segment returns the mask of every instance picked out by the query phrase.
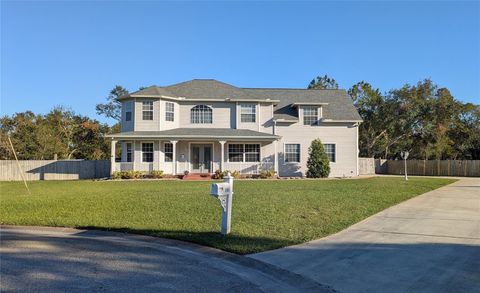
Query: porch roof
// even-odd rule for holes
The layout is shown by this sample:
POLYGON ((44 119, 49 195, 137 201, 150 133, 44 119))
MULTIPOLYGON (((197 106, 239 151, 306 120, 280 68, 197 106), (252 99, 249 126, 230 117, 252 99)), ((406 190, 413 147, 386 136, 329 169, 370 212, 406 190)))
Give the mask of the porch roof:
POLYGON ((246 129, 215 128, 178 128, 162 131, 136 131, 124 132, 108 135, 106 136, 115 139, 153 139, 188 140, 208 139, 217 140, 230 140, 235 139, 265 141, 272 141, 280 139, 280 136, 246 129))

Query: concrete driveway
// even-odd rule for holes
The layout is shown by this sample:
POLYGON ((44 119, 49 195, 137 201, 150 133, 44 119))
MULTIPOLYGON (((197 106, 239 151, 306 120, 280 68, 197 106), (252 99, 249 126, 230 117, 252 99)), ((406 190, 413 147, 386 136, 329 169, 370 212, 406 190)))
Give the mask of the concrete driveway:
POLYGON ((1 277, 0 284, 0 292, 332 292, 327 288, 306 278, 252 259, 201 246, 178 241, 151 237, 110 232, 77 230, 73 229, 20 227, 1 227, 0 264, 1 277))
POLYGON ((453 184, 427 193, 390 208, 332 236, 298 245, 249 256, 254 259, 260 260, 308 277, 342 292, 480 292, 480 178, 465 178, 453 184))

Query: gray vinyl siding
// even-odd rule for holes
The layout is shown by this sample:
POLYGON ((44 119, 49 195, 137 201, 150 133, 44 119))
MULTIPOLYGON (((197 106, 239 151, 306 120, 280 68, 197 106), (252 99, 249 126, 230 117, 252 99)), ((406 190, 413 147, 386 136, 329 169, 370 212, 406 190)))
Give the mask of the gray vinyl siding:
POLYGON ((201 102, 195 103, 189 102, 185 102, 180 104, 180 114, 179 127, 182 128, 235 128, 235 103, 219 102, 201 102), (202 105, 200 104, 206 105, 212 107, 213 123, 211 124, 192 124, 190 118, 190 110, 197 105, 202 105))
POLYGON ((122 101, 121 108, 121 130, 122 132, 133 131, 134 129, 135 114, 134 103, 133 99, 128 100, 122 101), (127 104, 131 104, 132 114, 131 120, 130 121, 126 121, 126 106, 127 104))
POLYGON ((278 146, 279 158, 279 172, 280 176, 305 176, 307 170, 306 165, 308 158, 308 149, 312 141, 317 138, 320 138, 323 144, 336 144, 336 162, 330 164, 331 168, 330 177, 356 176, 357 172, 357 157, 356 128, 352 123, 322 124, 318 126, 313 126, 303 125, 303 121, 292 124, 277 124, 276 134, 282 136, 278 146), (286 163, 284 160, 284 144, 296 143, 301 145, 300 155, 301 163, 286 163))
POLYGON ((179 120, 180 114, 180 107, 178 103, 173 101, 165 100, 161 100, 160 103, 160 129, 162 130, 166 130, 170 129, 179 128, 180 122, 179 124, 180 118, 179 120), (165 115, 166 108, 166 104, 167 102, 175 104, 174 105, 174 121, 166 121, 165 115))
POLYGON ((135 131, 159 131, 161 122, 160 119, 160 100, 156 99, 136 98, 135 101, 135 116, 134 123, 135 131), (153 101, 153 120, 143 120, 142 113, 142 101, 153 101))

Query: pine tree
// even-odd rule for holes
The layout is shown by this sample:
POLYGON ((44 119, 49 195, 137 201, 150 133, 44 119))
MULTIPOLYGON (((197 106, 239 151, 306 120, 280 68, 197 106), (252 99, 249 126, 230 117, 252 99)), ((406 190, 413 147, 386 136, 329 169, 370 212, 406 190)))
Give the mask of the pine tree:
POLYGON ((327 155, 324 149, 324 147, 320 139, 313 140, 309 149, 309 157, 307 163, 307 169, 308 167, 307 176, 309 178, 319 178, 328 177, 330 170, 329 160, 327 155))

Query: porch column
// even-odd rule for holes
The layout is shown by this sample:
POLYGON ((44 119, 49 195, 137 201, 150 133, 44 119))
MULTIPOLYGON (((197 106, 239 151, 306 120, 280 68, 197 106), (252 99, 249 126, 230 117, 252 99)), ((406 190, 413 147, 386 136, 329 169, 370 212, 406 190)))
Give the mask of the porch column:
POLYGON ((221 154, 220 165, 220 169, 223 173, 224 169, 224 144, 227 142, 225 141, 219 141, 219 142, 221 145, 221 154))
POLYGON ((279 176, 278 169, 278 154, 277 145, 278 141, 276 139, 274 142, 274 171, 276 172, 276 176, 279 176))
POLYGON ((117 141, 113 139, 111 141, 111 166, 110 175, 113 175, 113 173, 115 170, 115 163, 116 145, 117 141))
POLYGON ((176 175, 177 173, 177 152, 176 145, 178 141, 173 140, 169 142, 173 143, 172 144, 173 152, 173 158, 172 162, 173 166, 172 171, 173 175, 176 175))

